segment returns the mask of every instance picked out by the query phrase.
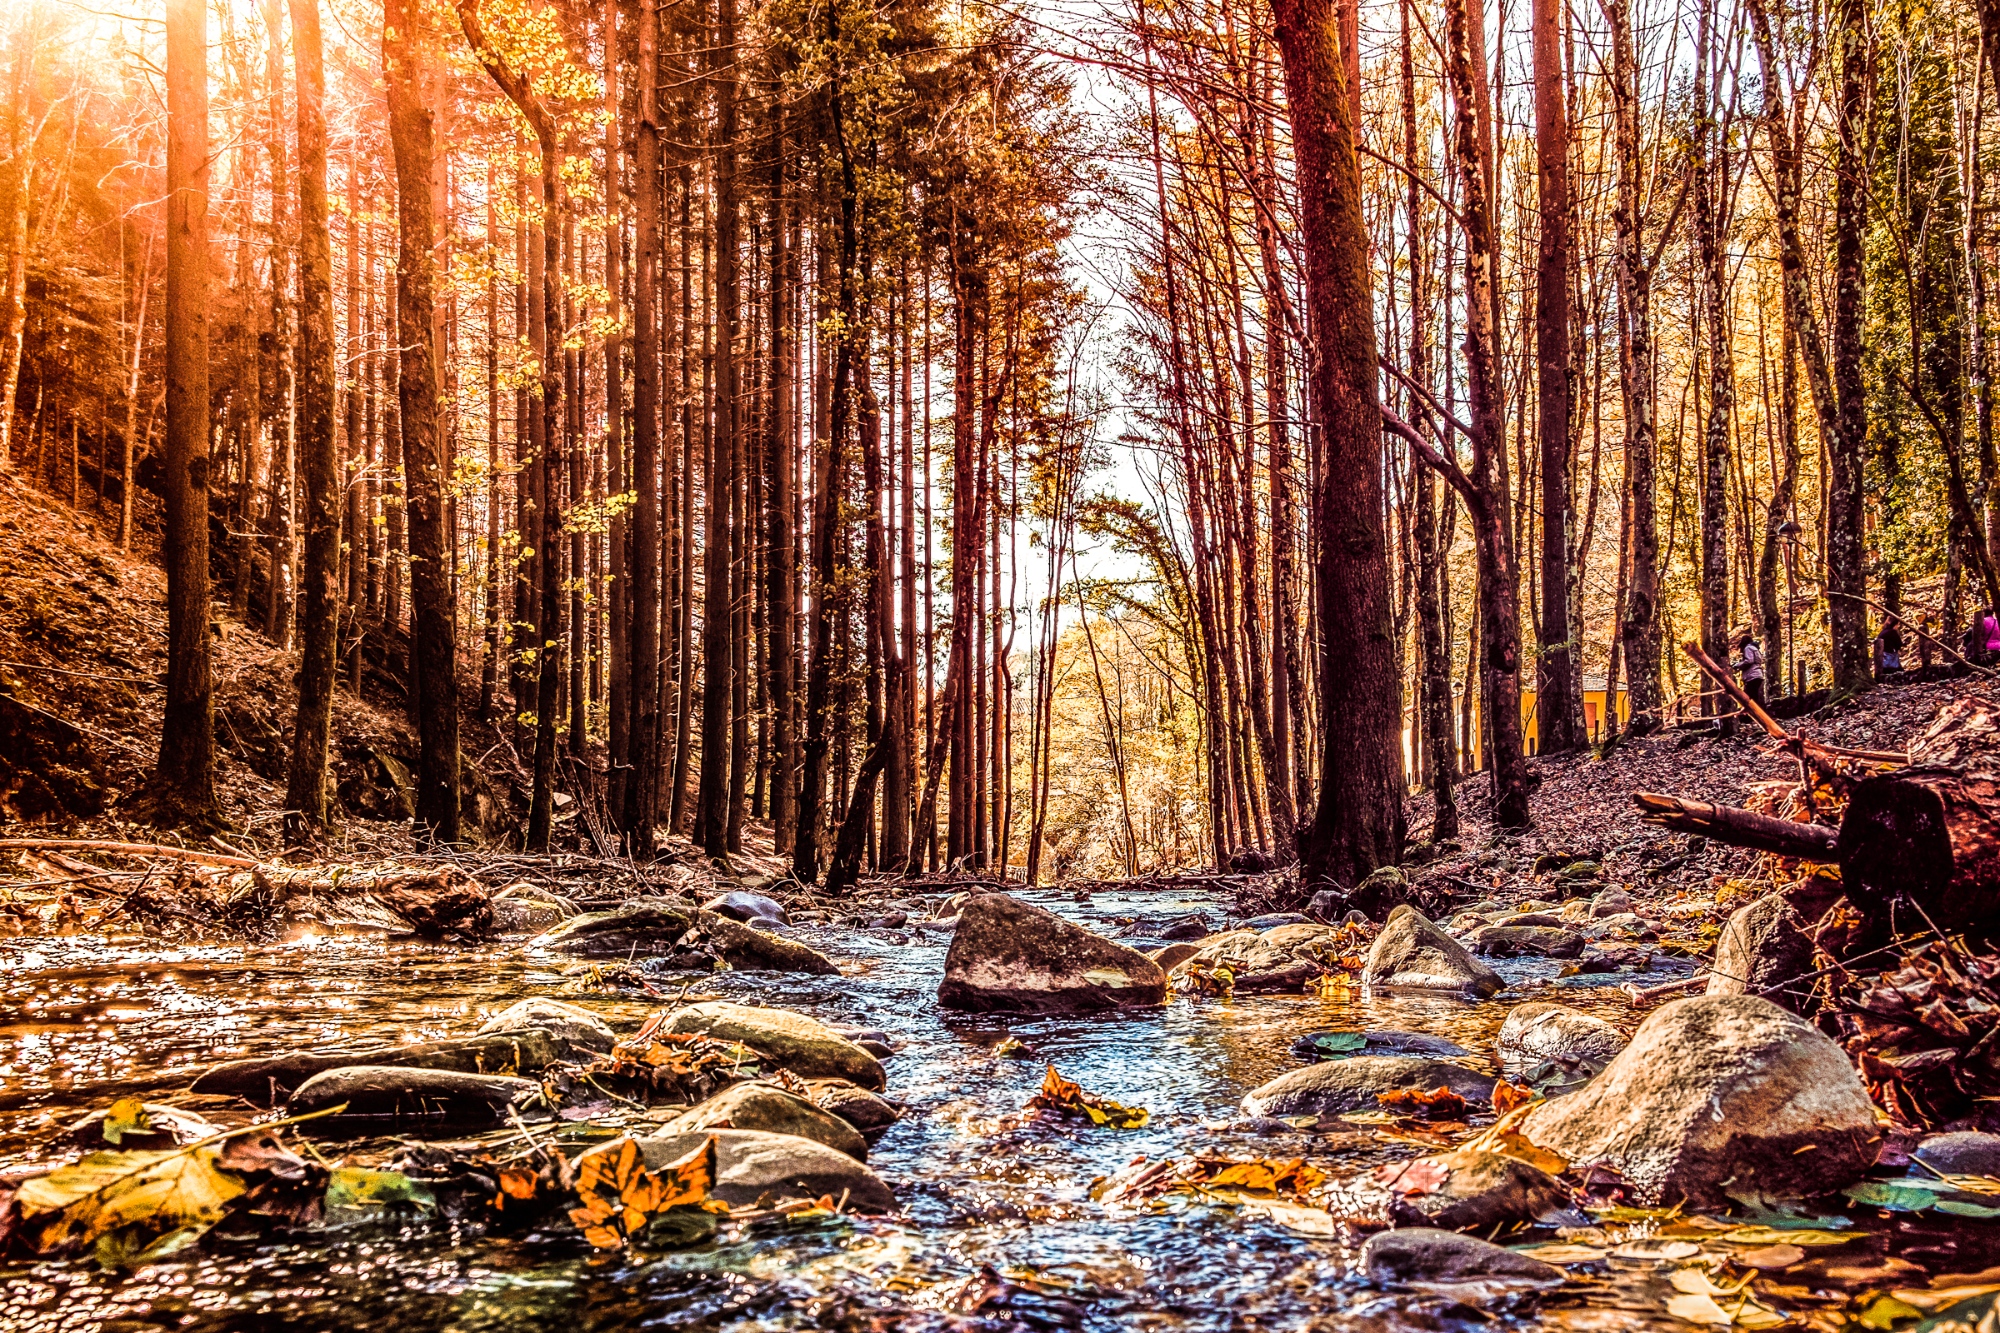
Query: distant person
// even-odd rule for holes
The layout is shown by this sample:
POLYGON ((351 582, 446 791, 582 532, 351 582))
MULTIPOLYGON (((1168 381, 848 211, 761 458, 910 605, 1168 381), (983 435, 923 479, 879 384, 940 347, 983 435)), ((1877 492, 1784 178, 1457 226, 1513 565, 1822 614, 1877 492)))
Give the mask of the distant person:
POLYGON ((1975 614, 1966 634, 1964 645, 1966 658, 1976 665, 1985 665, 1991 662, 1995 654, 2000 652, 2000 621, 1990 607, 1981 610, 1975 614))
POLYGON ((1876 637, 1877 673, 1880 677, 1900 673, 1903 669, 1901 659, 1904 643, 1899 627, 1894 621, 1888 621, 1876 637))
POLYGON ((1764 654, 1751 633, 1745 632, 1737 640, 1737 657, 1731 666, 1741 674, 1744 692, 1760 707, 1764 706, 1766 699, 1766 683, 1764 654))

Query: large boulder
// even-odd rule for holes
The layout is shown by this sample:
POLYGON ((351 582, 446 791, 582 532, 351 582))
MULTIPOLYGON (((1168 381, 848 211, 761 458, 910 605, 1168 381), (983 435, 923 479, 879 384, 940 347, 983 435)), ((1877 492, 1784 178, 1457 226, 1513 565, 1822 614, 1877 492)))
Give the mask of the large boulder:
POLYGON ((1246 1094, 1241 1103, 1247 1117, 1325 1116, 1378 1108, 1378 1094, 1401 1090, 1429 1091, 1442 1086, 1472 1102, 1490 1102, 1496 1078, 1456 1064, 1421 1057, 1364 1055, 1342 1060, 1327 1061, 1292 1070, 1246 1094))
POLYGON ((759 920, 768 920, 789 924, 790 919, 783 905, 768 896, 744 890, 736 890, 718 894, 703 905, 704 910, 744 923, 759 920))
POLYGON ((300 1051, 272 1057, 231 1061, 213 1066, 197 1078, 189 1090, 196 1094, 241 1097, 261 1105, 274 1105, 318 1074, 362 1065, 475 1074, 509 1074, 538 1071, 555 1062, 589 1054, 538 1028, 394 1047, 380 1047, 334 1051, 300 1051))
POLYGON ((590 913, 571 918, 528 942, 531 950, 583 957, 626 957, 694 950, 714 955, 732 968, 838 975, 838 967, 809 947, 752 928, 712 912, 671 903, 641 900, 606 912, 590 913))
POLYGON ((453 1132, 508 1123, 510 1110, 530 1108, 539 1098, 539 1085, 528 1079, 418 1068, 360 1065, 318 1073, 292 1092, 285 1109, 294 1117, 343 1108, 320 1119, 305 1121, 305 1127, 337 1128, 346 1133, 364 1124, 378 1132, 453 1132))
POLYGON ((1567 1279, 1563 1269, 1472 1236, 1439 1229, 1415 1227, 1377 1233, 1363 1244, 1357 1265, 1372 1280, 1385 1283, 1470 1283, 1496 1279, 1517 1281, 1534 1286, 1557 1287, 1567 1279))
POLYGON ((533 1030, 543 1031, 580 1053, 608 1053, 617 1042, 612 1028, 593 1012, 580 1006, 544 997, 532 997, 520 1001, 492 1016, 477 1030, 480 1035, 512 1034, 533 1030))
POLYGON ((672 1012, 660 1031, 667 1033, 699 1033, 722 1040, 739 1042, 767 1056, 780 1067, 804 1078, 844 1078, 869 1091, 886 1087, 886 1071, 876 1057, 815 1019, 787 1010, 715 1001, 685 1006, 672 1012))
POLYGON ((841 1118, 775 1086, 759 1083, 735 1084, 666 1122, 657 1133, 668 1135, 723 1128, 761 1131, 810 1139, 859 1160, 866 1157, 867 1144, 856 1128, 841 1118))
POLYGON ((945 962, 945 977, 937 995, 943 1007, 974 1012, 1087 1012, 1163 1003, 1167 988, 1167 974, 1150 959, 1041 908, 1005 894, 977 895, 965 904, 945 962))
POLYGON ((1502 989, 1504 982, 1492 969, 1472 958, 1459 944, 1412 907, 1405 905, 1393 910, 1370 950, 1362 975, 1364 985, 1374 989, 1415 989, 1460 992, 1489 997, 1502 989))
POLYGON ((1456 1230, 1478 1230, 1529 1223, 1567 1213, 1573 1205, 1568 1191, 1553 1177, 1532 1164, 1494 1152, 1465 1148, 1419 1160, 1423 1168, 1443 1168, 1446 1177, 1433 1188, 1417 1191, 1394 1190, 1390 1210, 1391 1220, 1402 1226, 1431 1226, 1456 1230))
POLYGON ((1710 1208, 1723 1205, 1733 1194, 1785 1199, 1836 1190, 1858 1179, 1874 1159, 1879 1136, 1874 1111, 1862 1083, 1840 1048, 1815 1028, 1760 997, 1694 997, 1668 1003, 1642 1023, 1627 1047, 1593 1080, 1579 1090, 1533 1107, 1519 1125, 1528 1140, 1578 1166, 1604 1162, 1621 1172, 1643 1203, 1710 1208))
POLYGON ((733 1206, 753 1205, 767 1195, 774 1201, 846 1197, 848 1206, 863 1212, 891 1212, 896 1207, 893 1193, 882 1179, 857 1159, 815 1141, 790 1135, 748 1130, 716 1129, 639 1139, 648 1168, 657 1170, 698 1149, 706 1138, 714 1138, 717 1150, 717 1178, 711 1190, 712 1197, 733 1206))
POLYGON ((1497 957, 1536 956, 1568 959, 1580 956, 1588 942, 1583 935, 1554 924, 1542 924, 1556 919, 1536 914, 1525 914, 1501 924, 1487 925, 1472 932, 1465 941, 1474 954, 1497 957))
POLYGON ((1527 1066, 1550 1061, 1569 1067, 1588 1067, 1594 1070, 1609 1064, 1628 1043, 1624 1035, 1613 1025, 1591 1015, 1558 1004, 1540 1001, 1521 1004, 1510 1010, 1494 1042, 1503 1062, 1527 1066))

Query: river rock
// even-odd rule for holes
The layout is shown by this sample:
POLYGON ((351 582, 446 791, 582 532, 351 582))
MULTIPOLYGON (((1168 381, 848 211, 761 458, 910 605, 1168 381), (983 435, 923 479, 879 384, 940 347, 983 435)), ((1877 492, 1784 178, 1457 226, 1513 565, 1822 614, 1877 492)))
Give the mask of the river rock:
POLYGON ((719 894, 702 905, 703 910, 744 923, 766 919, 788 924, 790 919, 784 907, 774 899, 758 893, 739 890, 719 894))
POLYGON ((1305 914, 1297 912, 1274 912, 1247 919, 1243 923, 1244 928, 1261 932, 1284 926, 1313 924, 1305 914))
POLYGON ((1154 933, 1154 938, 1175 942, 1186 942, 1204 939, 1212 932, 1209 921, 1199 913, 1192 913, 1169 922, 1154 933))
POLYGON ((1518 1005, 1509 1012, 1494 1042, 1503 1061, 1525 1065, 1553 1061, 1572 1067, 1581 1066, 1599 1069, 1611 1062, 1628 1043, 1624 1035, 1613 1025, 1577 1010, 1549 1002, 1532 1002, 1518 1005))
POLYGON ((1498 927, 1520 928, 1525 927, 1540 927, 1562 929, 1571 924, 1559 914, 1538 911, 1523 912, 1493 921, 1491 925, 1498 927))
POLYGON ((594 1013, 580 1006, 544 997, 532 997, 520 1001, 489 1018, 478 1030, 479 1035, 510 1034, 528 1030, 542 1030, 579 1053, 608 1053, 617 1042, 612 1028, 594 1013))
POLYGON ((1732 1192, 1774 1198, 1798 1197, 1837 1190, 1859 1178, 1875 1158, 1879 1132, 1867 1093, 1842 1050, 1817 1029, 1760 997, 1731 996, 1682 999, 1666 1004, 1642 1023, 1625 1049, 1593 1080, 1578 1091, 1535 1105, 1519 1125, 1527 1139, 1578 1166, 1602 1162, 1613 1166, 1635 1187, 1640 1203, 1720 1207, 1732 1192))
POLYGON ((1179 942, 1148 952, 1146 956, 1153 960, 1161 968, 1170 972, 1181 963, 1198 955, 1202 951, 1199 946, 1193 943, 1179 942))
POLYGON ((712 1136, 717 1147, 717 1178, 711 1191, 712 1197, 733 1206, 751 1205, 767 1194, 775 1201, 847 1196, 848 1206, 864 1212, 889 1212, 895 1209, 894 1194, 881 1178, 855 1158, 814 1141, 790 1135, 738 1129, 721 1129, 644 1138, 638 1141, 649 1169, 657 1170, 688 1155, 712 1136))
POLYGON ((1324 1116, 1359 1110, 1377 1110, 1379 1093, 1411 1089, 1427 1091, 1443 1086, 1472 1102, 1490 1102, 1496 1079, 1460 1065, 1421 1057, 1364 1055, 1341 1060, 1327 1061, 1292 1070, 1246 1094, 1241 1103, 1244 1114, 1254 1117, 1324 1116))
POLYGON ((1494 1152, 1466 1148, 1420 1160, 1426 1165, 1443 1167, 1450 1173, 1437 1188, 1419 1193, 1394 1193, 1389 1210, 1390 1219, 1400 1226, 1427 1226, 1457 1230, 1483 1230, 1502 1225, 1524 1224, 1567 1213, 1572 1207, 1571 1196, 1553 1176, 1526 1162, 1494 1152))
POLYGON ((539 1084, 527 1079, 432 1069, 367 1065, 356 1065, 315 1074, 292 1093, 285 1106, 288 1114, 297 1116, 344 1106, 343 1112, 305 1125, 350 1128, 358 1122, 377 1122, 384 1131, 458 1130, 507 1123, 509 1109, 526 1109, 539 1099, 539 1084))
POLYGON ((1759 995, 1795 1012, 1803 1012, 1811 999, 1815 946, 1806 930, 1823 915, 1837 895, 1810 880, 1789 890, 1771 893, 1737 910, 1730 917, 1718 939, 1707 990, 1709 996, 1744 994, 1759 995))
POLYGON ((1369 988, 1454 991, 1486 996, 1502 990, 1503 982, 1495 971, 1472 958, 1461 946, 1411 906, 1396 907, 1373 944, 1361 976, 1369 988))
POLYGON ((1606 889, 1601 891, 1592 898, 1589 904, 1590 915, 1598 918, 1609 917, 1635 912, 1634 904, 1630 894, 1620 889, 1606 889))
POLYGON ((123 1112, 115 1117, 110 1113, 128 1104, 115 1102, 112 1107, 93 1110, 69 1126, 65 1132, 70 1142, 86 1151, 120 1150, 159 1150, 196 1142, 221 1132, 221 1128, 194 1111, 165 1104, 143 1103, 138 1117, 123 1112))
POLYGON ((1560 927, 1540 924, 1517 924, 1517 920, 1479 928, 1465 940, 1472 952, 1480 955, 1500 957, 1535 956, 1558 958, 1575 958, 1583 952, 1587 941, 1583 935, 1560 927))
POLYGON ((816 951, 705 910, 654 902, 636 902, 608 911, 574 917, 528 942, 531 950, 585 957, 621 957, 667 954, 693 946, 714 954, 736 969, 799 972, 821 975, 838 975, 838 967, 816 951))
POLYGON ((867 1144, 857 1129, 842 1118, 768 1083, 737 1083, 669 1120, 657 1131, 661 1135, 675 1135, 709 1129, 754 1130, 809 1139, 859 1160, 866 1158, 867 1144))
POLYGON ((1594 940, 1646 940, 1657 939, 1658 931, 1654 923, 1633 913, 1627 912, 1598 918, 1592 927, 1588 928, 1587 937, 1594 940))
POLYGON ((810 1099, 815 1106, 842 1119, 859 1131, 865 1140, 872 1143, 901 1117, 901 1111, 895 1104, 844 1079, 808 1080, 810 1099))
POLYGON ((1313 1060, 1348 1058, 1363 1055, 1412 1055, 1449 1060, 1467 1056, 1471 1053, 1454 1042, 1430 1034, 1391 1029, 1365 1029, 1358 1032, 1342 1031, 1308 1033, 1295 1040, 1291 1049, 1294 1054, 1313 1060), (1362 1046, 1354 1049, 1340 1049, 1349 1045, 1353 1036, 1362 1037, 1362 1046), (1318 1039, 1323 1037, 1350 1039, 1324 1045, 1318 1039))
POLYGON ((1413 1227, 1381 1232, 1369 1238, 1361 1250, 1357 1264, 1369 1278, 1382 1283, 1468 1283, 1494 1279, 1511 1280, 1534 1286, 1559 1287, 1566 1279, 1563 1270, 1527 1255, 1457 1232, 1425 1227, 1413 1227))
POLYGON ((326 1052, 301 1051, 268 1058, 229 1061, 213 1066, 196 1079, 189 1091, 195 1094, 237 1096, 262 1105, 273 1105, 322 1072, 363 1065, 476 1074, 535 1071, 578 1054, 567 1044, 540 1028, 400 1046, 326 1052))
POLYGON ((1340 933, 1333 927, 1314 923, 1295 923, 1257 931, 1246 929, 1208 938, 1194 956, 1176 965, 1176 970, 1190 961, 1212 968, 1226 966, 1234 975, 1233 990, 1239 994, 1298 992, 1316 978, 1337 969, 1342 950, 1340 933))
POLYGON ((673 1011, 661 1030, 667 1033, 699 1033, 749 1046, 801 1078, 844 1078, 872 1091, 886 1087, 886 1075, 880 1060, 817 1020, 788 1010, 756 1007, 718 1001, 689 1005, 673 1011))
POLYGON ((1915 1160, 1941 1174, 2000 1176, 2000 1135, 1968 1131, 1958 1131, 1931 1135, 1920 1142, 1912 1155, 1915 1160))
POLYGON ((937 996, 943 1007, 974 1012, 1086 1012, 1163 1003, 1167 987, 1167 974, 1147 956, 1102 937, 1055 914, 1006 894, 990 893, 971 898, 964 906, 945 961, 945 975, 937 996))

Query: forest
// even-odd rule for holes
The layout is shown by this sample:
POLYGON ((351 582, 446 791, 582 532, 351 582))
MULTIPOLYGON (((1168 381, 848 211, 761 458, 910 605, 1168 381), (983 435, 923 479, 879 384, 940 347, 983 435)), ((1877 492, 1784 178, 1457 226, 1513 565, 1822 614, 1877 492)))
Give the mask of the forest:
POLYGON ((161 825, 215 825, 207 606, 296 656, 297 706, 285 727, 287 836, 309 846, 328 823, 329 699, 379 679, 414 728, 414 816, 428 836, 549 847, 558 795, 593 810, 591 837, 643 857, 674 835, 724 856, 761 824, 801 877, 992 868, 1028 878, 1303 862, 1308 881, 1350 885, 1401 852, 1406 790, 1432 792, 1429 838, 1455 834, 1458 785, 1479 775, 1500 826, 1529 820, 1533 759, 1729 710, 1682 644, 1739 664, 1747 635, 1775 701, 1852 695, 1886 666, 1953 662, 2000 588, 1981 195, 2000 21, 1949 5, 1609 4, 1508 9, 1144 4, 1063 15, 972 6, 529 4, 178 4, 164 15, 109 16, 40 0, 11 7, 7 36, 0 460, 21 479, 160 549, 171 587, 169 698, 154 778, 126 806, 161 825), (526 802, 504 829, 467 828, 465 717, 493 729, 526 802))
POLYGON ((1992 1333, 2000 1308, 2000 472, 1987 268, 2000 264, 2000 0, 349 0, 0 0, 0 1329, 596 1333, 644 1327, 918 1333, 1796 1329, 1813 1333, 1992 1333))

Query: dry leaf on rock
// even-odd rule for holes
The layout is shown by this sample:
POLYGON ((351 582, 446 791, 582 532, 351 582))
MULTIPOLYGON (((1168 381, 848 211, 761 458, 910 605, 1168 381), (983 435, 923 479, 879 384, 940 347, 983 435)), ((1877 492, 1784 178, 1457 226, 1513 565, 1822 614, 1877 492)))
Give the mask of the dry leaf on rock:
POLYGON ((1041 1089, 1027 1102, 1024 1109, 1031 1111, 1047 1111, 1067 1120, 1086 1120, 1096 1126, 1123 1129, 1141 1129, 1148 1123, 1149 1113, 1143 1108, 1131 1107, 1084 1092, 1079 1085, 1063 1078, 1052 1063, 1047 1069, 1041 1089))

